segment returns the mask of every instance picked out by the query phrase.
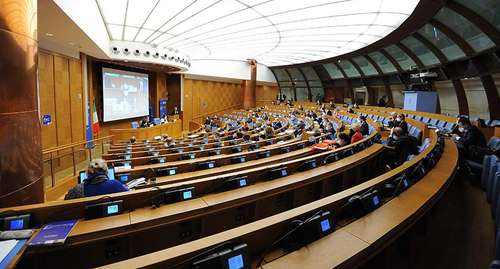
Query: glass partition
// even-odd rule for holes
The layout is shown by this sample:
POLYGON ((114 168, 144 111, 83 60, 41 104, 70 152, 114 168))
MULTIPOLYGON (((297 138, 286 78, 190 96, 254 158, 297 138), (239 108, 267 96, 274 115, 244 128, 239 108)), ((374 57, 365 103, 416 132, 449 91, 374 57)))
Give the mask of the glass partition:
POLYGON ((323 65, 324 67, 327 71, 332 79, 343 78, 344 78, 343 74, 341 72, 337 67, 336 65, 332 63, 328 63, 323 65))
POLYGON ((435 19, 445 25, 457 34, 469 44, 474 50, 474 51, 479 52, 494 46, 494 43, 477 27, 464 17, 448 8, 444 7, 436 14, 435 19))
POLYGON ((365 76, 374 75, 378 75, 378 73, 374 66, 364 57, 362 56, 354 58, 353 59, 353 60, 359 67, 361 69, 365 76))
POLYGON ((442 52, 449 61, 461 58, 466 56, 464 52, 448 37, 436 28, 429 24, 427 24, 418 30, 418 33, 428 40, 442 52))
POLYGON ((359 77, 361 76, 359 72, 356 69, 349 61, 345 60, 339 62, 339 66, 343 69, 347 76, 348 77, 359 77))
POLYGON ((391 63, 387 57, 386 57, 381 53, 377 51, 377 52, 370 53, 368 56, 377 64, 382 71, 382 72, 386 74, 388 73, 397 72, 397 70, 395 66, 391 63))
POLYGON ((414 53, 420 60, 425 66, 430 66, 435 65, 440 63, 440 62, 434 54, 424 45, 419 41, 413 37, 411 36, 409 37, 404 39, 400 42, 404 45, 414 53))
POLYGON ((412 66, 416 66, 415 62, 408 56, 405 52, 395 45, 392 45, 388 47, 384 49, 384 50, 396 60, 403 70, 407 70, 411 68, 412 66))
POLYGON ((500 30, 500 2, 496 0, 473 0, 475 1, 467 0, 454 0, 457 2, 468 8, 473 11, 486 20, 496 27, 496 28, 500 30))

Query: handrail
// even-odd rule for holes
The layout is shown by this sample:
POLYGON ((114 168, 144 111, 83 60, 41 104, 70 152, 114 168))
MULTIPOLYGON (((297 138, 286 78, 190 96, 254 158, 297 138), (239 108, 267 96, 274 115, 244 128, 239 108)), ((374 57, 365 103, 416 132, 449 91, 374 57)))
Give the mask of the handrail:
POLYGON ((191 121, 199 118, 205 117, 211 114, 218 113, 222 111, 231 109, 242 106, 242 104, 238 104, 240 105, 236 105, 226 108, 222 109, 208 113, 206 113, 202 115, 192 118, 191 121))
POLYGON ((58 147, 56 147, 44 150, 42 153, 42 155, 48 154, 54 152, 70 148, 81 145, 95 142, 113 137, 115 135, 110 135, 108 136, 91 140, 87 141, 82 141, 73 143, 58 147))

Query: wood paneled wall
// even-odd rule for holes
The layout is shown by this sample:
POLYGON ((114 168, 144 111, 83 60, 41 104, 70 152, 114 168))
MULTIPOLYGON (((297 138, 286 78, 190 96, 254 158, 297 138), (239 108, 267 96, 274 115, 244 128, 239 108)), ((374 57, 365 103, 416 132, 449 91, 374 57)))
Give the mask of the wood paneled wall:
POLYGON ((40 116, 48 114, 52 114, 52 124, 44 126, 42 124, 42 148, 46 149, 64 145, 84 140, 84 127, 85 123, 84 118, 84 102, 82 82, 82 67, 80 59, 72 59, 53 53, 42 51, 38 54, 39 62, 39 82, 40 116))
POLYGON ((240 107, 242 104, 242 84, 222 82, 207 81, 188 79, 184 79, 184 90, 182 98, 184 99, 183 114, 183 130, 189 130, 189 121, 201 122, 201 120, 205 115, 233 107, 240 107))
POLYGON ((279 88, 278 85, 271 86, 269 85, 257 85, 256 92, 256 104, 259 105, 261 101, 262 102, 267 102, 276 100, 276 98, 279 92, 279 88))

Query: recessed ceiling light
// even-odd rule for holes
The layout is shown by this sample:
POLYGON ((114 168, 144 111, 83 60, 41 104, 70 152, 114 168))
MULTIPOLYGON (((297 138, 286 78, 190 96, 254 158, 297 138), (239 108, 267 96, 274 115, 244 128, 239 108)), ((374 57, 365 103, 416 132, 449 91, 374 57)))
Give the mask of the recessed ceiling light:
POLYGON ((51 33, 46 33, 46 36, 52 37, 54 35, 51 33))
POLYGON ((75 45, 75 43, 73 42, 69 42, 69 45, 75 45))
POLYGON ((90 52, 92 51, 89 49, 85 51, 90 52))

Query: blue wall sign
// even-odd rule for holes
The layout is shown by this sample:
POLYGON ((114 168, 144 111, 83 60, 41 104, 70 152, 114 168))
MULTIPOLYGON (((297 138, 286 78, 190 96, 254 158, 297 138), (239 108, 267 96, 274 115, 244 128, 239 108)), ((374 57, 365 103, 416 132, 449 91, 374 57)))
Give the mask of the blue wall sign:
POLYGON ((161 117, 166 114, 166 102, 168 102, 164 99, 163 99, 159 101, 159 106, 160 114, 159 116, 161 117))
POLYGON ((52 124, 52 118, 51 114, 46 114, 42 116, 42 120, 43 126, 46 126, 52 124))

